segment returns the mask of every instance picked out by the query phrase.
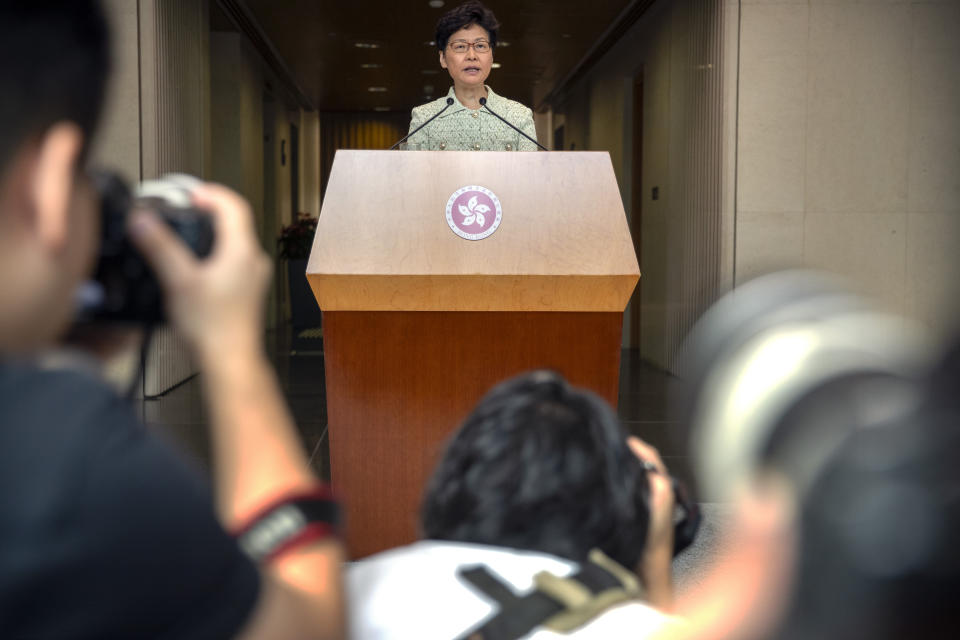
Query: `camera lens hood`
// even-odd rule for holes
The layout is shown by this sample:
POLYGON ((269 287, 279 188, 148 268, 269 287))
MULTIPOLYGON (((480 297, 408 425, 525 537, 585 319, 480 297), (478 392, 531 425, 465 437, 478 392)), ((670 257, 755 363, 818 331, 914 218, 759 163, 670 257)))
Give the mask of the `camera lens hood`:
POLYGON ((739 288, 719 301, 698 323, 685 343, 682 373, 687 381, 681 407, 683 424, 698 485, 698 494, 708 501, 729 501, 737 484, 768 465, 785 473, 800 494, 804 494, 822 465, 854 429, 895 418, 914 409, 917 401, 916 382, 930 361, 931 345, 922 332, 904 319, 881 310, 848 289, 839 279, 815 272, 793 271, 762 277, 739 288))

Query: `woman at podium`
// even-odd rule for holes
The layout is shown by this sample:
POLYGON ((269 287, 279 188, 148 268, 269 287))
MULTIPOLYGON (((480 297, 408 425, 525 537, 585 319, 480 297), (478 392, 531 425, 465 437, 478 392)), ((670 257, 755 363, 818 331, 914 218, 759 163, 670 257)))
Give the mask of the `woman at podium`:
POLYGON ((413 148, 429 150, 484 150, 507 151, 520 150, 533 151, 537 149, 535 128, 532 111, 522 104, 497 95, 485 82, 491 70, 499 25, 492 11, 477 1, 471 0, 447 12, 438 21, 435 39, 441 67, 447 70, 454 83, 444 97, 414 108, 409 131, 424 127, 409 138, 408 144, 413 148))

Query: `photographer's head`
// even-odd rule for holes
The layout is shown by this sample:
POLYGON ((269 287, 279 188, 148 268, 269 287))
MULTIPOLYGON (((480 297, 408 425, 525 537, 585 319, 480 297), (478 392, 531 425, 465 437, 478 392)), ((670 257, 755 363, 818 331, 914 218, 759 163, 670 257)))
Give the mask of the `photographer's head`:
POLYGON ((422 527, 427 538, 503 546, 544 552, 582 562, 591 548, 598 548, 625 567, 638 567, 648 529, 648 480, 640 460, 631 452, 624 433, 612 409, 597 395, 571 386, 559 375, 541 371, 522 375, 498 385, 483 398, 452 439, 426 491, 422 514, 422 527))
POLYGON ((80 171, 101 110, 109 68, 108 28, 98 3, 87 0, 38 0, 30 2, 0 2, 0 155, 0 351, 33 349, 49 342, 65 329, 72 315, 74 286, 92 269, 99 218, 92 189, 80 171))

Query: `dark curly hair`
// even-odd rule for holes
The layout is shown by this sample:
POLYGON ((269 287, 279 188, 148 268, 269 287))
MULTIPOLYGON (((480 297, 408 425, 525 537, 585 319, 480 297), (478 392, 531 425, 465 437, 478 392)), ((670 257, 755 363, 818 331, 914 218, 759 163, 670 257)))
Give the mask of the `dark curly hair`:
POLYGON ((480 26, 488 32, 491 48, 496 48, 498 30, 500 25, 492 11, 476 0, 471 0, 450 10, 441 17, 436 26, 435 42, 439 51, 444 51, 452 34, 459 30, 475 24, 480 26))
POLYGON ((628 569, 637 568, 644 547, 649 521, 649 482, 641 464, 626 442, 627 436, 610 406, 594 393, 572 387, 560 375, 540 370, 500 383, 485 396, 454 435, 425 492, 421 515, 422 530, 426 538, 511 547, 548 553, 581 562, 596 547, 628 569))

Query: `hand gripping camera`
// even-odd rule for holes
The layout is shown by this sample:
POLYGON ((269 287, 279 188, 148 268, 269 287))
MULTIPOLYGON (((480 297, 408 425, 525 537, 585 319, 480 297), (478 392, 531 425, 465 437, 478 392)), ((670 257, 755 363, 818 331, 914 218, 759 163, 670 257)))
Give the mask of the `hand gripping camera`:
POLYGON ((144 181, 133 194, 120 177, 113 173, 99 172, 90 175, 100 196, 102 219, 100 253, 93 279, 84 283, 77 293, 77 323, 131 324, 154 326, 165 320, 163 293, 155 276, 127 235, 126 219, 133 207, 145 207, 153 210, 200 259, 209 255, 213 245, 213 228, 209 215, 191 206, 190 192, 200 182, 195 178, 181 174, 170 174, 158 180, 144 181))

